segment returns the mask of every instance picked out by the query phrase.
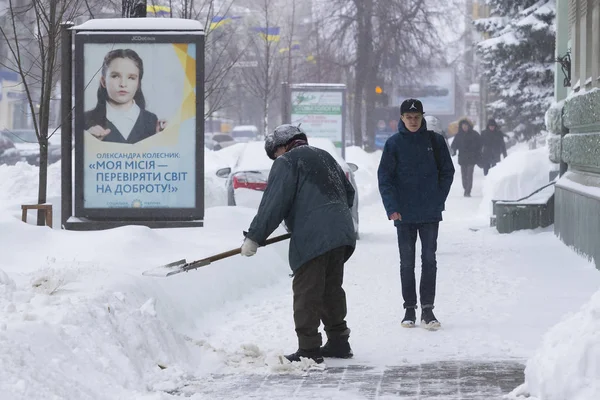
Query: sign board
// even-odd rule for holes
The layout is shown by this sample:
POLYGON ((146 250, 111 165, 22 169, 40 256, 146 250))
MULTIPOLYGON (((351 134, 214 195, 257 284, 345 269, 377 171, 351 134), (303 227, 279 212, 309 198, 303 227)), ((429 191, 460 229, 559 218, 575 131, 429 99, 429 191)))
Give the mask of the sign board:
POLYGON ((204 212, 203 76, 203 34, 151 31, 139 32, 97 31, 77 31, 75 42, 75 217, 106 220, 202 220, 204 212))
POLYGON ((455 115, 455 98, 456 94, 455 85, 455 72, 451 69, 439 69, 433 71, 426 80, 422 80, 418 86, 412 83, 400 84, 396 91, 396 104, 399 105, 405 100, 409 98, 415 98, 421 100, 426 114, 439 116, 442 115, 455 115))
POLYGON ((306 132, 308 137, 313 137, 328 138, 338 147, 342 149, 342 156, 345 156, 345 139, 346 93, 345 85, 333 84, 329 85, 325 84, 299 84, 290 86, 291 100, 291 124, 296 125, 301 124, 301 128, 306 132))
POLYGON ((233 68, 254 68, 258 67, 258 61, 256 60, 252 60, 248 61, 238 61, 233 64, 233 68))

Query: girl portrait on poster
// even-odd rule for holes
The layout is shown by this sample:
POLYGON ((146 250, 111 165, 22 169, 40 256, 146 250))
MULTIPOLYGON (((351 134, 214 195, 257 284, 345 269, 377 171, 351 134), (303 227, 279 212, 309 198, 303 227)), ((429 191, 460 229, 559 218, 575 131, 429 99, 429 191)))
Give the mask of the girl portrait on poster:
POLYGON ((146 104, 142 89, 142 80, 144 72, 143 61, 137 53, 130 49, 115 49, 107 53, 102 63, 100 82, 97 93, 97 103, 94 109, 87 111, 84 116, 85 130, 97 139, 106 142, 133 144, 152 136, 165 129, 166 121, 158 119, 156 115, 145 108, 146 104))

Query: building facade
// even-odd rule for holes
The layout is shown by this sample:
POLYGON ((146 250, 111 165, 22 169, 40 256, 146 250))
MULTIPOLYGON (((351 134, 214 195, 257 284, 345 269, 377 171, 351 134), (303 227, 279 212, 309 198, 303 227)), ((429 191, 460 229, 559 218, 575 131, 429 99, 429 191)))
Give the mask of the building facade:
POLYGON ((546 116, 547 127, 551 134, 549 141, 550 159, 560 165, 561 176, 556 185, 555 198, 555 233, 566 244, 595 261, 596 266, 600 269, 600 0, 557 0, 557 56, 563 59, 563 65, 557 63, 555 97, 556 102, 548 112, 546 116), (566 54, 570 54, 570 66, 567 61, 566 54))

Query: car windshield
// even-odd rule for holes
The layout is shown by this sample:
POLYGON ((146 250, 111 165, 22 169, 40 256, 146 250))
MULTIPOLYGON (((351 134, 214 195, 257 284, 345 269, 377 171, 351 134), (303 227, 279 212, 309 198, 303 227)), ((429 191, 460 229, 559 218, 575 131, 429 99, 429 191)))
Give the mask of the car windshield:
POLYGON ((211 139, 217 142, 222 142, 231 141, 233 140, 231 136, 227 135, 214 135, 211 139))
POLYGON ((38 140, 34 130, 6 130, 1 133, 11 140, 16 143, 38 143, 38 140))
POLYGON ((256 137, 256 133, 250 130, 239 130, 235 131, 235 130, 230 134, 235 138, 252 138, 256 137))

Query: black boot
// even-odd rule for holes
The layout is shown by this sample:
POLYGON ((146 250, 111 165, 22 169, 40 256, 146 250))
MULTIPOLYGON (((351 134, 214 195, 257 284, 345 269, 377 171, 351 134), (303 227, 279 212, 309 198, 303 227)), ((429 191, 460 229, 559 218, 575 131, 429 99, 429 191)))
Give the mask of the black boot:
POLYGON ((319 364, 324 361, 320 348, 316 348, 314 349, 299 349, 294 353, 284 356, 291 362, 300 362, 301 358, 305 358, 312 359, 315 363, 319 364))
POLYGON ((323 357, 330 358, 335 358, 348 359, 353 357, 353 353, 348 341, 348 336, 344 336, 346 337, 340 338, 329 339, 325 345, 321 349, 321 353, 323 357))
POLYGON ((401 327, 411 328, 415 326, 416 316, 416 309, 414 308, 406 308, 405 315, 401 323, 401 327))
POLYGON ((421 326, 426 329, 431 330, 436 330, 442 327, 441 326, 441 325, 435 316, 433 312, 432 308, 427 308, 422 310, 421 321, 421 326))

